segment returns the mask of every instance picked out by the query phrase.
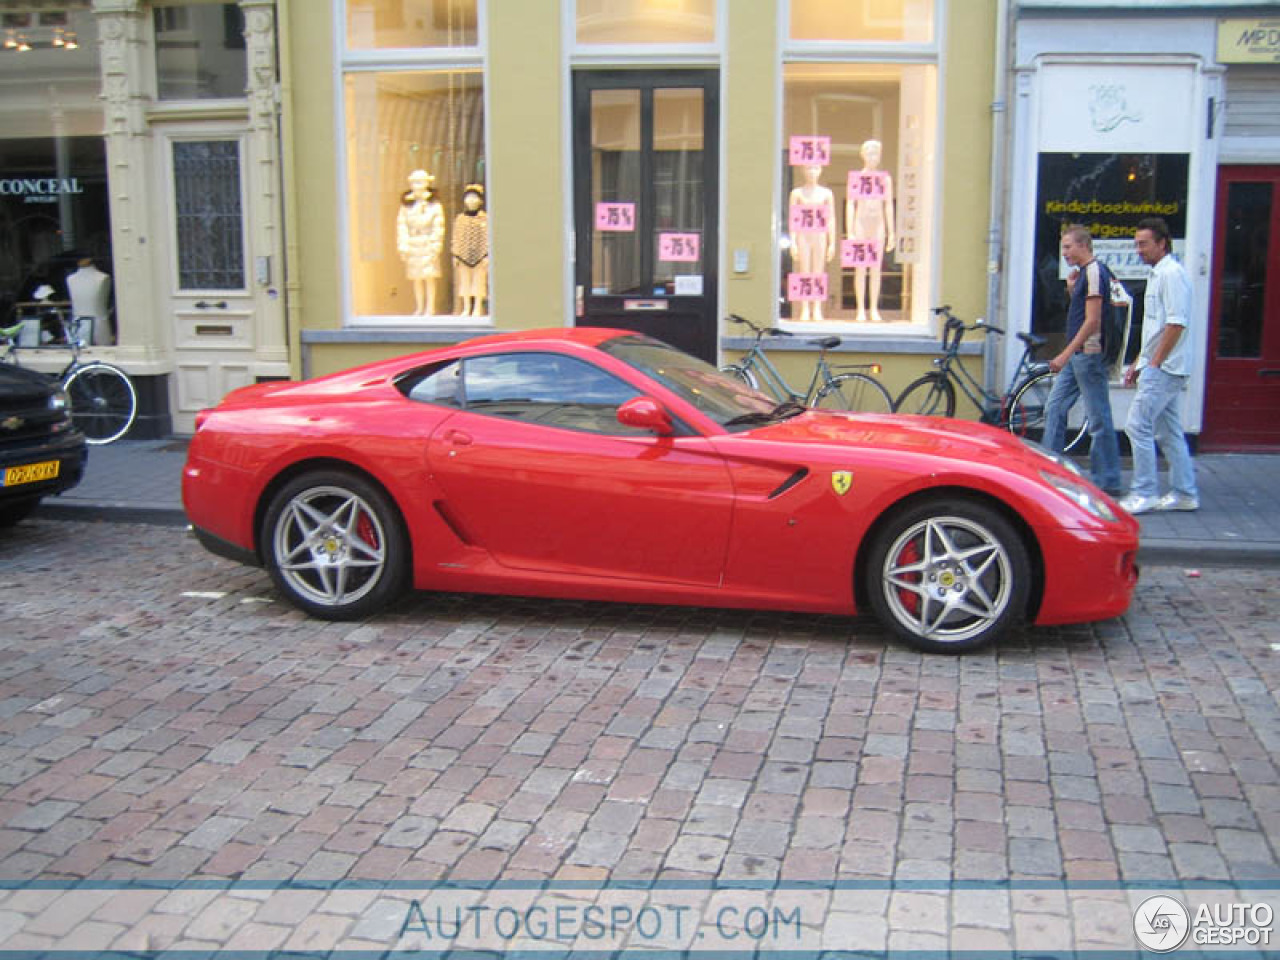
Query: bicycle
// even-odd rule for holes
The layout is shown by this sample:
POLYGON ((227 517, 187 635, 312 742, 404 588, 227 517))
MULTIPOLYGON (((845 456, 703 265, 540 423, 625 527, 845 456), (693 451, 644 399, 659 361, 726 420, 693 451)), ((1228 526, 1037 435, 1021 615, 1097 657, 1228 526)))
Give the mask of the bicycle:
POLYGON ((762 328, 743 317, 731 314, 727 320, 749 327, 755 334, 754 343, 739 363, 723 366, 720 371, 735 377, 754 389, 761 390, 761 383, 777 401, 800 403, 807 407, 868 413, 888 413, 894 410, 892 397, 884 387, 870 375, 881 372, 877 363, 832 365, 826 358, 826 352, 840 345, 841 338, 833 336, 807 341, 820 349, 808 389, 802 393, 794 389, 770 360, 761 342, 765 335, 792 336, 792 332, 776 328, 762 328))
MULTIPOLYGON (((73 422, 91 445, 108 444, 123 437, 133 424, 137 414, 137 395, 131 380, 124 371, 102 360, 80 361, 80 352, 84 344, 81 331, 82 322, 79 318, 68 323, 56 310, 47 310, 46 316, 55 315, 62 331, 61 345, 71 350, 72 359, 57 377, 67 395, 73 422)), ((18 358, 19 345, 18 336, 24 324, 20 322, 13 326, 0 328, 0 345, 6 348, 0 361, 21 365, 18 358)))
MULTIPOLYGON (((979 411, 982 422, 1004 429, 1020 437, 1042 436, 1048 399, 1056 376, 1045 362, 1035 360, 1035 352, 1047 342, 1043 336, 1021 332, 1016 335, 1024 343, 1024 350, 1004 394, 998 395, 986 390, 958 360, 959 348, 965 334, 980 330, 988 334, 1005 335, 1005 330, 985 323, 980 317, 973 325, 966 325, 953 315, 948 305, 933 309, 933 314, 944 317, 942 340, 943 355, 933 361, 937 369, 920 377, 907 386, 894 402, 896 412, 952 417, 956 408, 956 384, 979 411)), ((1065 450, 1076 448, 1087 433, 1087 423, 1067 426, 1065 450)))

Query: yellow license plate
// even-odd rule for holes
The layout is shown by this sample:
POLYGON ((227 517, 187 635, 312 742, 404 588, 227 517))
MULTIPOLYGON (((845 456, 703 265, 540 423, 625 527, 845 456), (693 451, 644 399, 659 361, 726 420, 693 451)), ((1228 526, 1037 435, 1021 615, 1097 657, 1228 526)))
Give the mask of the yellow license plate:
POLYGON ((57 477, 60 471, 60 461, 55 460, 8 468, 4 473, 4 486, 8 487, 51 479, 57 477))

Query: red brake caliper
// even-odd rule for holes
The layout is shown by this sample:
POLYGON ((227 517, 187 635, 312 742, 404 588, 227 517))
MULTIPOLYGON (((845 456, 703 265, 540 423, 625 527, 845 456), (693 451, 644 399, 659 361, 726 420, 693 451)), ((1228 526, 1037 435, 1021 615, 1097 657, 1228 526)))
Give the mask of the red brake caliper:
POLYGON ((357 532, 361 539, 375 549, 379 547, 379 545, 376 528, 368 514, 362 511, 357 522, 357 532))
MULTIPOLYGON (((913 539, 907 543, 896 559, 896 565, 900 567, 920 562, 921 557, 917 541, 913 539)), ((899 599, 903 607, 913 616, 919 616, 920 598, 917 593, 903 588, 899 588, 899 599)), ((902 579, 915 583, 920 583, 923 579, 923 574, 918 572, 903 575, 902 579)))

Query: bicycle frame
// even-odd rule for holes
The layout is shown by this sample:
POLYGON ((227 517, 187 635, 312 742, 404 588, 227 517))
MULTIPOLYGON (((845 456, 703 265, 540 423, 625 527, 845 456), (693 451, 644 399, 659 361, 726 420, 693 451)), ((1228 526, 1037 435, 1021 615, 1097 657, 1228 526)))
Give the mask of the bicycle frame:
MULTIPOLYGON (((944 355, 935 362, 940 372, 959 388, 980 412, 982 422, 997 425, 1004 425, 1009 401, 1023 382, 1036 373, 1032 344, 1024 343, 1023 352, 1004 393, 999 395, 991 393, 961 364, 952 362, 958 355, 958 348, 966 328, 960 327, 956 329, 954 342, 946 348, 944 355)), ((988 332, 1004 332, 994 327, 983 327, 988 332)))
POLYGON ((815 367, 810 383, 805 394, 795 391, 756 341, 740 363, 744 370, 756 373, 760 383, 779 402, 792 401, 809 405, 820 387, 832 378, 831 370, 824 356, 820 355, 815 367))

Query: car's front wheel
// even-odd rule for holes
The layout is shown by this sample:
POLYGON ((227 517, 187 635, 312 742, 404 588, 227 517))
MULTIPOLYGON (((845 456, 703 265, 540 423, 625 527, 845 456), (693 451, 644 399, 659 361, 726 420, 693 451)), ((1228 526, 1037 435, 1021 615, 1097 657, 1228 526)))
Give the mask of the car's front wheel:
POLYGON ((381 489, 362 477, 343 471, 326 470, 306 473, 289 481, 275 494, 266 513, 262 532, 263 558, 277 588, 295 605, 314 616, 334 620, 358 620, 386 606, 404 590, 409 572, 409 546, 398 511, 381 489))
POLYGON ((875 614, 889 628, 915 646, 929 652, 964 653, 995 640, 1024 617, 1032 575, 1027 550, 1014 526, 991 507, 972 501, 934 499, 913 506, 897 516, 881 530, 872 545, 866 570, 868 592, 875 614))

